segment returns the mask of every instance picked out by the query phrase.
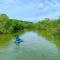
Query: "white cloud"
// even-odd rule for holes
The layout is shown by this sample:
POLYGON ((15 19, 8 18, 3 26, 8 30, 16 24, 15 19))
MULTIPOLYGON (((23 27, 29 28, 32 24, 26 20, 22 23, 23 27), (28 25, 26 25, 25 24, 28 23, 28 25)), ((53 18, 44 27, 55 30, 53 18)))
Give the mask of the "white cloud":
POLYGON ((60 3, 55 3, 57 4, 52 4, 53 7, 60 7, 60 3))
POLYGON ((44 5, 41 3, 37 6, 40 8, 43 8, 44 5))
POLYGON ((45 3, 45 4, 51 8, 51 7, 56 8, 56 7, 60 7, 60 2, 59 4, 58 0, 52 0, 50 1, 46 0, 45 3))
POLYGON ((17 1, 15 0, 4 0, 5 2, 9 4, 10 3, 15 3, 17 1))
POLYGON ((39 7, 43 8, 39 10, 42 12, 51 11, 54 9, 56 10, 60 8, 60 4, 57 0, 53 0, 49 1, 50 0, 45 0, 44 3, 42 2, 44 4, 40 4, 39 7))
MULTIPOLYGON (((4 0, 4 3, 3 1, 1 5, 0 3, 0 12, 4 12, 7 13, 8 11, 8 14, 12 17, 16 16, 18 18, 22 18, 20 19, 24 18, 26 20, 30 20, 28 19, 33 20, 38 20, 43 18, 44 17, 51 16, 50 13, 50 11, 54 16, 54 14, 52 13, 56 13, 51 11, 53 11, 59 9, 60 9, 60 4, 57 0, 53 0, 49 1, 50 0, 45 0, 44 2, 40 2, 36 0, 36 2, 34 1, 33 3, 32 1, 27 4, 25 4, 22 2, 20 1, 22 0, 4 0), (11 12, 12 12, 12 13, 11 14, 11 12)), ((58 13, 55 14, 56 15, 58 15, 58 13)), ((26 3, 27 0, 26 1, 24 0, 26 3)))
POLYGON ((52 0, 53 3, 58 3, 58 0, 52 0))

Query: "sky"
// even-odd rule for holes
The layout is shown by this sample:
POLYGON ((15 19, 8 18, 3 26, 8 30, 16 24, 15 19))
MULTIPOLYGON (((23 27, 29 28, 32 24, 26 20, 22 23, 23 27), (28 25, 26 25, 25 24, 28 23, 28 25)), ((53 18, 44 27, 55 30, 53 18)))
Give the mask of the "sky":
POLYGON ((22 20, 26 21, 30 21, 34 22, 42 20, 45 18, 53 18, 53 19, 58 17, 59 15, 60 17, 60 0, 0 0, 0 13, 5 13, 6 14, 11 18, 22 20))

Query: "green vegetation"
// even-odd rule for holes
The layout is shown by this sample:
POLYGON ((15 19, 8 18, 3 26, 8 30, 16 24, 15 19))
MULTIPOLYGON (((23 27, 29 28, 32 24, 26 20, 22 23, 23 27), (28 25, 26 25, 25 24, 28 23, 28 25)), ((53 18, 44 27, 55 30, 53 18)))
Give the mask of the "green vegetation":
POLYGON ((46 38, 46 39, 51 41, 51 40, 55 42, 57 46, 58 45, 60 48, 60 40, 59 42, 60 38, 60 18, 54 20, 46 18, 45 20, 41 20, 41 21, 35 23, 33 22, 24 21, 15 19, 11 19, 5 14, 0 14, 0 44, 1 46, 0 47, 6 42, 7 45, 7 42, 11 40, 12 39, 16 37, 14 36, 18 34, 19 35, 23 35, 25 32, 30 31, 34 31, 38 33, 36 34, 38 34, 46 38), (7 41, 7 40, 8 40, 8 41, 7 41))
POLYGON ((5 14, 0 14, 0 34, 6 34, 11 33, 15 33, 22 30, 35 30, 33 31, 40 30, 38 31, 42 30, 46 31, 45 30, 50 32, 54 35, 58 34, 59 36, 60 34, 60 18, 55 20, 50 19, 46 18, 46 19, 35 23, 31 22, 23 21, 21 20, 11 19, 5 14))
POLYGON ((31 29, 32 22, 23 21, 14 19, 9 19, 9 17, 7 15, 3 14, 1 14, 0 17, 0 34, 15 33, 18 31, 26 29, 31 29))
POLYGON ((46 31, 50 32, 50 34, 55 35, 60 35, 60 31, 59 33, 60 29, 60 18, 55 20, 53 20, 46 18, 48 19, 43 20, 39 22, 35 23, 35 29, 39 30, 46 31))

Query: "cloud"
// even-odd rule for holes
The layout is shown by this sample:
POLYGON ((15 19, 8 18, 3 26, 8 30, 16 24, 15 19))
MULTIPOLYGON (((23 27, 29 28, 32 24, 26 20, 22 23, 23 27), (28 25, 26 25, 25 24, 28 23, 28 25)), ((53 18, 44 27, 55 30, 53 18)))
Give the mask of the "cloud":
POLYGON ((39 20, 44 18, 45 17, 49 17, 47 16, 53 17, 51 16, 57 16, 59 14, 58 11, 60 12, 60 2, 57 1, 59 0, 27 0, 29 1, 25 0, 3 0, 3 3, 2 0, 0 0, 0 12, 6 13, 12 18, 22 19, 26 20, 24 19, 28 20, 32 20, 31 21, 35 20, 39 20), (56 15, 54 15, 54 14, 55 14, 56 15))
POLYGON ((56 8, 56 7, 60 7, 60 2, 59 4, 58 0, 50 0, 52 1, 46 0, 45 3, 45 4, 51 8, 51 7, 56 8))
POLYGON ((43 8, 44 5, 41 3, 37 6, 40 8, 43 8))
POLYGON ((4 0, 7 4, 14 3, 17 1, 15 0, 4 0))

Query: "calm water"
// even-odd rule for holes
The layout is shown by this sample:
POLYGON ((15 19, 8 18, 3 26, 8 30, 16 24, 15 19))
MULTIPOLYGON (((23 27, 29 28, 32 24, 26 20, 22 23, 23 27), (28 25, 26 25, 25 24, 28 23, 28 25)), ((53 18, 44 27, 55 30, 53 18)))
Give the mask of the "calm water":
MULTIPOLYGON (((14 38, 10 40, 10 39, 5 42, 4 41, 3 43, 4 39, 1 41, 0 42, 0 60, 60 60, 60 45, 58 44, 57 46, 57 41, 54 42, 54 38, 51 39, 53 40, 49 40, 50 38, 49 39, 45 37, 41 36, 43 35, 36 34, 38 33, 31 31, 33 32, 27 32, 20 36, 21 40, 22 38, 24 42, 22 42, 18 45, 17 45, 14 43, 15 39, 14 38)), ((8 39, 10 37, 9 35, 8 39)), ((8 37, 4 38, 7 39, 7 38, 8 37)), ((1 36, 1 38, 2 38, 2 37, 1 36)))

